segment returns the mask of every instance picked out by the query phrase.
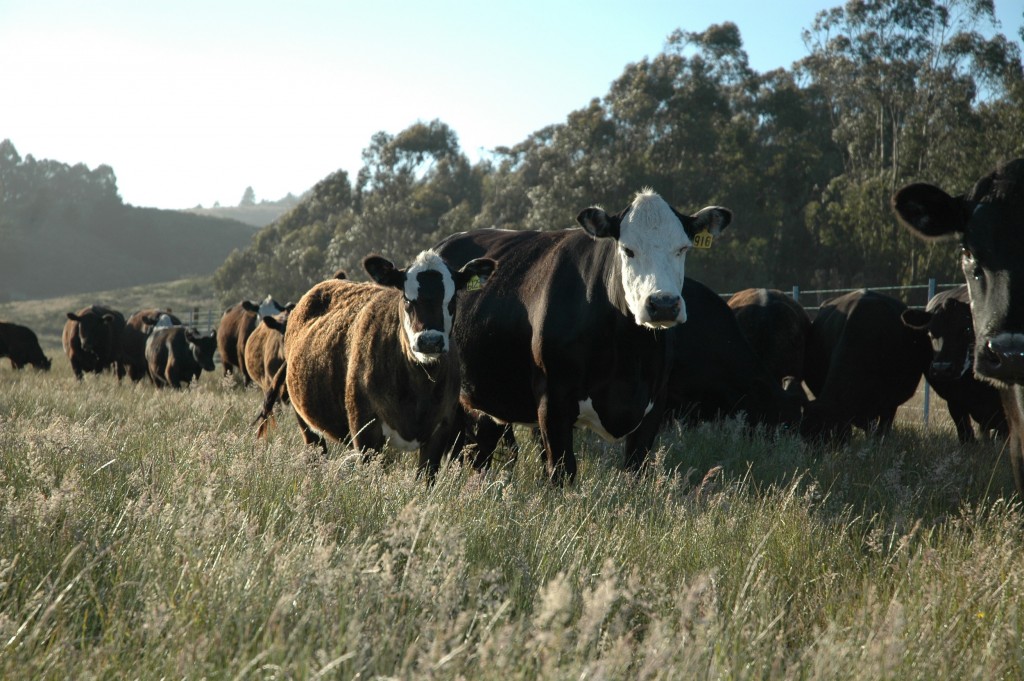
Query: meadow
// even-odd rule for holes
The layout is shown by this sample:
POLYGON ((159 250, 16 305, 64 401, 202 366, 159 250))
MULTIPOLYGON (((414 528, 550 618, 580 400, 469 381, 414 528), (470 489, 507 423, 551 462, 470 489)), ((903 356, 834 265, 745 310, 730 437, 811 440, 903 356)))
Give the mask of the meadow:
POLYGON ((147 383, 119 385, 110 374, 75 381, 65 358, 49 346, 55 364, 49 373, 0 367, 0 678, 432 679, 937 678, 1020 678, 1024 673, 1024 577, 1021 573, 1022 514, 1004 454, 996 444, 958 445, 951 425, 936 414, 927 430, 911 409, 882 442, 859 435, 844 448, 814 449, 788 433, 749 432, 739 420, 665 429, 649 472, 636 478, 619 470, 620 450, 581 431, 577 437, 581 466, 577 484, 553 489, 525 432, 523 453, 513 468, 503 452, 485 476, 453 464, 429 487, 415 477, 415 455, 398 453, 364 464, 352 450, 333 444, 326 458, 303 446, 290 413, 282 412, 268 441, 256 441, 251 426, 261 395, 217 374, 206 374, 186 392, 158 391, 147 383))

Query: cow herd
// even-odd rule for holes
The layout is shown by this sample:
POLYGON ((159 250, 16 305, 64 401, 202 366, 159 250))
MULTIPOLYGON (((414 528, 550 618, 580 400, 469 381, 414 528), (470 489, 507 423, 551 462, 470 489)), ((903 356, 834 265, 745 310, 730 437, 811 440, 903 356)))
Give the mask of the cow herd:
MULTIPOLYGON (((983 434, 1009 438, 1015 481, 1024 492, 1024 257, 1024 159, 1001 165, 965 195, 954 197, 929 184, 908 185, 892 198, 900 223, 927 240, 959 235, 966 285, 936 295, 922 311, 875 291, 853 291, 823 303, 814 318, 791 297, 772 289, 747 289, 726 300, 685 274, 686 254, 694 247, 706 248, 731 224, 732 212, 717 205, 684 215, 648 189, 615 215, 593 206, 578 214, 579 228, 544 232, 481 229, 449 236, 402 268, 375 254, 362 262, 371 282, 355 283, 341 273, 312 287, 296 304, 244 301, 226 310, 215 334, 200 336, 167 310, 143 309, 126 320, 119 311, 95 305, 67 314, 62 343, 76 377, 112 368, 118 377, 179 388, 212 369, 215 348, 224 368, 264 391, 259 433, 264 436, 278 404, 290 404, 306 444, 345 442, 366 453, 390 447, 419 451, 419 468, 431 479, 448 451, 464 456, 477 468, 486 468, 500 440, 511 436, 510 423, 536 426, 548 475, 556 483, 573 481, 577 471, 572 431, 584 426, 610 442, 624 442, 624 468, 641 470, 660 428, 670 419, 702 420, 743 413, 749 424, 791 428, 812 441, 843 442, 855 427, 882 435, 891 429, 897 408, 913 395, 923 375, 946 402, 961 442, 974 440, 973 418, 983 434)), ((15 366, 50 367, 30 329, 0 322, 0 352, 15 366)))

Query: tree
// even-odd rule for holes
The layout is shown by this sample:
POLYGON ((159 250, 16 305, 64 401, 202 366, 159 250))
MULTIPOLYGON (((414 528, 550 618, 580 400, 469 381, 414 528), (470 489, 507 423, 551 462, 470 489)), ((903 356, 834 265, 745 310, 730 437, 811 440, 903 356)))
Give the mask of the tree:
POLYGON ((255 205, 256 202, 255 197, 255 193, 252 187, 248 186, 245 190, 239 204, 240 207, 246 207, 255 205))

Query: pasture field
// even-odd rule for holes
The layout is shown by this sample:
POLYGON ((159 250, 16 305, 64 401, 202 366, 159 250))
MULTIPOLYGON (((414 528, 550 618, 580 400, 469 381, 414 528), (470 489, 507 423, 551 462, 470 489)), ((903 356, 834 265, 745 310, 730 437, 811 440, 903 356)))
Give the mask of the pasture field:
POLYGON ((1024 674, 1023 511, 1014 494, 1008 463, 996 444, 959 447, 949 423, 905 421, 881 443, 858 435, 847 447, 818 451, 787 434, 747 433, 739 420, 665 430, 650 472, 636 478, 619 470, 619 448, 580 433, 579 482, 560 490, 547 484, 534 445, 528 444, 514 469, 505 464, 483 476, 457 466, 445 467, 432 488, 416 480, 412 453, 363 464, 355 453, 335 445, 325 460, 303 447, 290 413, 281 413, 269 441, 255 441, 250 425, 261 396, 208 373, 187 392, 157 391, 149 383, 119 385, 110 374, 75 382, 65 358, 56 352, 52 372, 0 370, 0 679, 166 678, 639 679, 725 678, 894 679, 1021 678, 1024 674))

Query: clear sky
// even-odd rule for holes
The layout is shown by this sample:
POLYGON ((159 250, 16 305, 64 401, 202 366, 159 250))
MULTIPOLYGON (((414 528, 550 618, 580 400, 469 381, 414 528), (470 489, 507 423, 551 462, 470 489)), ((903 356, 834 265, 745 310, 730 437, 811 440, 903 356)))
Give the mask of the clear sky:
MULTIPOLYGON (((0 139, 9 138, 22 156, 114 167, 122 199, 133 205, 167 208, 237 204, 249 185, 259 201, 300 193, 340 167, 354 177, 361 165, 361 153, 376 131, 397 133, 417 121, 442 120, 457 133, 463 150, 472 160, 496 146, 513 145, 605 93, 627 64, 658 54, 672 30, 702 31, 712 24, 730 20, 738 24, 752 67, 761 72, 790 65, 807 54, 800 36, 819 10, 841 5, 843 0, 633 0, 516 0, 275 0, 0 0, 0 139)), ((1003 34, 1016 38, 1024 10, 1024 0, 995 0, 1003 34)))

